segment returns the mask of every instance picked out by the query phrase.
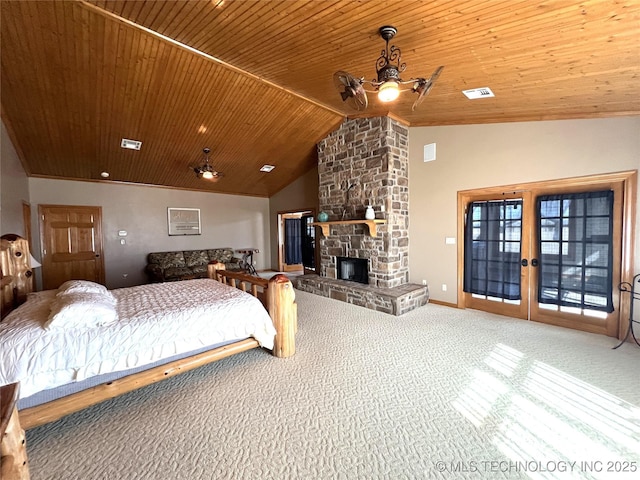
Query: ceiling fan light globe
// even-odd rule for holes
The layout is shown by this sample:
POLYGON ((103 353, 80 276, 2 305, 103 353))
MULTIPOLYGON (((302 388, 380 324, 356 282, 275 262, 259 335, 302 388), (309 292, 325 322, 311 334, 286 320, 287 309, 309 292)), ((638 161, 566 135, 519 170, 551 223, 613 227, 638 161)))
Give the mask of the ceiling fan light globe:
POLYGON ((400 92, 398 83, 390 80, 386 82, 379 86, 378 91, 378 97, 381 102, 390 102, 396 100, 398 97, 400 92))
POLYGON ((202 178, 207 179, 213 179, 214 177, 213 173, 210 171, 206 171, 202 172, 202 178))

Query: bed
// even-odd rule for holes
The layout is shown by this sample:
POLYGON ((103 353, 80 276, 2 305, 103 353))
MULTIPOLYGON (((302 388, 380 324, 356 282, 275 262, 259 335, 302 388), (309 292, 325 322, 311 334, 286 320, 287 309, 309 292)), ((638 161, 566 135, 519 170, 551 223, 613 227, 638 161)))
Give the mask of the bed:
POLYGON ((269 280, 224 270, 224 264, 216 263, 209 265, 209 278, 148 285, 110 290, 92 282, 74 281, 63 284, 60 289, 31 293, 31 273, 27 241, 16 235, 4 235, 0 240, 0 255, 2 298, 2 321, 0 325, 0 386, 16 385, 16 409, 11 414, 19 418, 19 427, 27 429, 56 420, 63 416, 124 393, 235 354, 259 347, 269 350, 278 358, 294 355, 297 314, 293 285, 284 275, 276 275, 269 280))

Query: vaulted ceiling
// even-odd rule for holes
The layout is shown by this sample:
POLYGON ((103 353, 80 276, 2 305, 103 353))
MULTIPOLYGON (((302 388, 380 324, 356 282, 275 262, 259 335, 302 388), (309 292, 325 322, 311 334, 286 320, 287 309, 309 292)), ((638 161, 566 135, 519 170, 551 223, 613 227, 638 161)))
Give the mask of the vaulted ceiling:
POLYGON ((640 1, 572 1, 456 0, 426 1, 338 0, 86 1, 43 1, 1 0, 1 115, 28 176, 100 181, 104 170, 112 181, 269 197, 317 164, 316 144, 348 117, 389 115, 412 126, 587 118, 640 114, 640 1), (371 93, 366 111, 357 112, 343 102, 333 83, 333 73, 340 69, 372 81, 376 76, 376 61, 385 44, 377 32, 381 25, 394 25, 399 31, 391 43, 401 48, 406 68, 402 78, 429 77, 439 64, 445 67, 429 95, 415 111, 411 109, 416 94, 404 91, 396 102, 383 104, 371 93), (212 165, 225 176, 216 182, 196 178, 193 168, 202 162, 202 148, 210 147, 212 165), (489 86, 496 97, 469 101, 460 91, 489 86), (121 138, 143 141, 140 151, 121 149, 121 138), (270 174, 258 171, 265 163, 276 167, 270 174))

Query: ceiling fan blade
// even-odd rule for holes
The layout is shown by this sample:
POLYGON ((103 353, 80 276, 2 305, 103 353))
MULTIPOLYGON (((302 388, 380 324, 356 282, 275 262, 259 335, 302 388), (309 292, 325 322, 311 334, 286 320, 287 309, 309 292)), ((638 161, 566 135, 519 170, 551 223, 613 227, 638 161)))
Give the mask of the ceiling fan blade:
POLYGON ((366 109, 368 105, 368 99, 363 87, 360 85, 348 102, 351 107, 358 111, 361 111, 366 109))
POLYGON ((343 102, 354 95, 354 93, 346 88, 345 89, 345 90, 341 92, 340 93, 341 97, 343 102))
POLYGON ((343 91, 345 87, 349 86, 351 83, 350 79, 356 78, 352 75, 345 71, 339 70, 334 73, 333 78, 334 85, 339 91, 343 91))
POLYGON ((357 79, 352 75, 345 71, 340 70, 335 72, 333 77, 334 85, 339 92, 343 101, 347 103, 353 108, 359 111, 366 109, 368 102, 366 93, 363 87, 363 82, 361 79, 357 79))
POLYGON ((429 79, 419 78, 413 88, 414 92, 418 93, 418 97, 412 106, 412 111, 415 111, 416 107, 420 105, 424 99, 429 93, 433 87, 434 83, 440 75, 445 66, 439 66, 432 75, 429 79))
POLYGON ((437 80, 441 73, 444 68, 444 66, 439 66, 434 72, 430 78, 430 82, 433 83, 437 80))

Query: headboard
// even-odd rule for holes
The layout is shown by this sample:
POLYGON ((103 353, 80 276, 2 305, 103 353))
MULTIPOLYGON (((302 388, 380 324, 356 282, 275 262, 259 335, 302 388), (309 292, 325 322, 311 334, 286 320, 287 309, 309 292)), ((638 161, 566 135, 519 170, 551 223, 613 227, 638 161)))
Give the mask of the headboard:
POLYGON ((32 277, 33 273, 30 264, 30 254, 27 240, 15 234, 8 234, 0 236, 0 285, 2 290, 1 297, 1 318, 3 318, 15 308, 26 301, 27 296, 33 289, 32 277))

